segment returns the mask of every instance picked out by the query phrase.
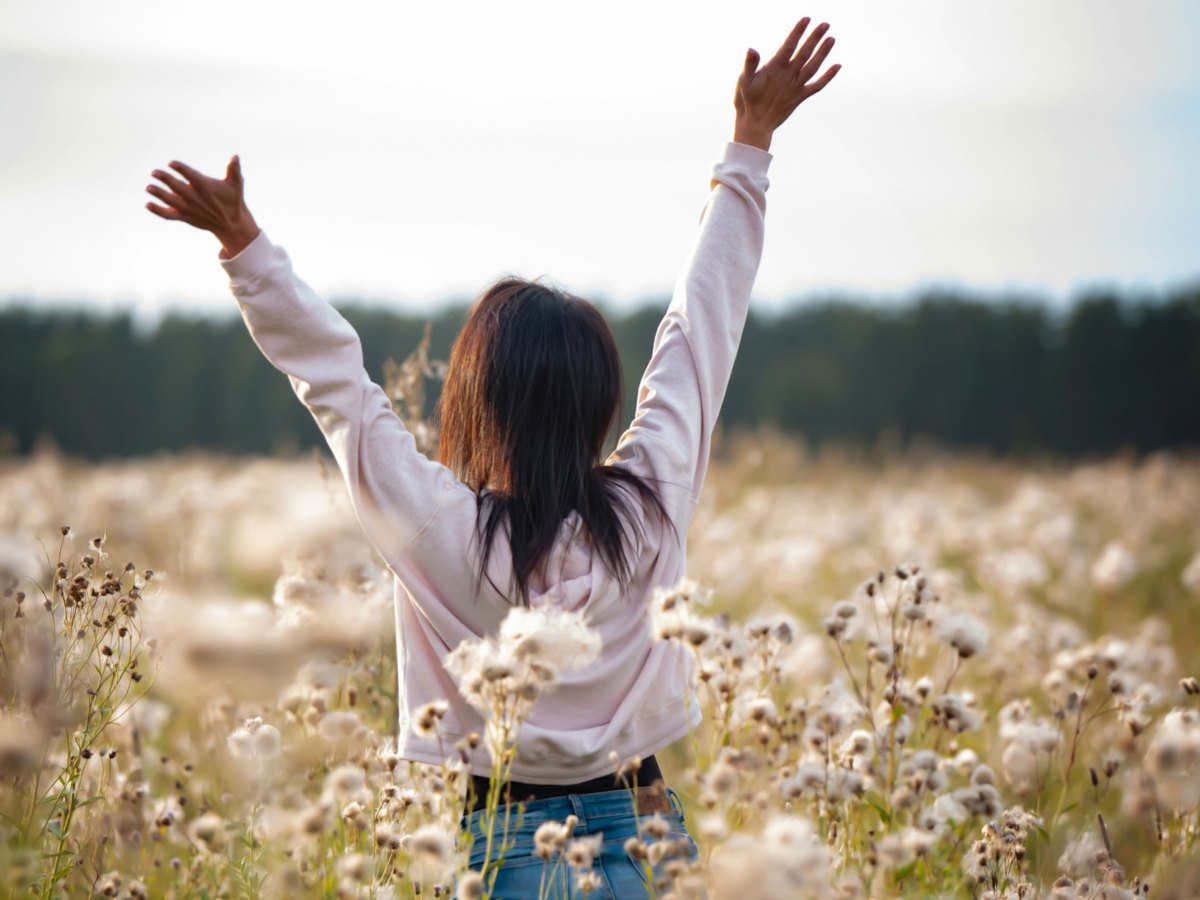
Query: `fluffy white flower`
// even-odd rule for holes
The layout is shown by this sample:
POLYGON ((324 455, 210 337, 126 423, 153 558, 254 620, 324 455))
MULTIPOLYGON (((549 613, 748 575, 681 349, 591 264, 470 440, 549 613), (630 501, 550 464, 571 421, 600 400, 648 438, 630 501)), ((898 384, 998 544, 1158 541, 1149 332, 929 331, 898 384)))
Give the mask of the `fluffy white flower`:
POLYGON ((528 608, 515 606, 505 618, 500 630, 500 643, 511 647, 513 656, 519 659, 532 658, 559 670, 580 669, 595 660, 599 654, 602 642, 599 634, 588 626, 580 612, 563 610, 553 607, 528 608))
POLYGON ((712 889, 716 896, 736 897, 740 900, 776 900, 781 897, 799 897, 824 898, 832 896, 829 880, 829 854, 809 821, 800 817, 774 814, 759 835, 736 831, 714 854, 712 860, 712 889))
POLYGON ((412 726, 415 733, 423 737, 435 737, 438 730, 438 724, 445 716, 449 708, 448 702, 442 700, 436 700, 425 704, 416 710, 412 717, 412 726))
POLYGON ((999 552, 990 553, 982 558, 981 567, 989 579, 1008 591, 1016 593, 1031 588, 1042 586, 1049 580, 1049 573, 1045 564, 1039 556, 1030 550, 1023 548, 1014 548, 999 552))
POLYGON ((1189 591, 1196 594, 1200 594, 1200 551, 1198 551, 1181 573, 1181 582, 1189 591))
POLYGON ((566 846, 563 856, 568 865, 575 869, 585 870, 590 868, 595 857, 599 855, 601 849, 603 837, 601 834, 573 838, 566 846))
POLYGON ((355 736, 365 728, 356 712, 349 710, 335 710, 327 713, 322 717, 318 725, 318 732, 326 739, 332 741, 345 740, 355 736))
POLYGON ((1091 577, 1094 585, 1101 590, 1110 593, 1116 592, 1127 585, 1137 573, 1136 561, 1128 549, 1119 542, 1114 541, 1106 545, 1100 556, 1094 563, 1091 570, 1091 577))
POLYGON ((1058 861, 1059 869, 1067 875, 1073 877, 1089 876, 1094 874, 1098 859, 1105 849, 1099 835, 1095 832, 1089 830, 1067 845, 1058 861))
POLYGON ((436 824, 424 824, 415 832, 402 838, 400 844, 410 852, 410 875, 414 881, 424 884, 446 883, 451 879, 456 863, 454 850, 455 840, 454 835, 436 824))
POLYGON ((985 650, 988 643, 988 630, 986 625, 973 615, 966 613, 952 613, 942 617, 938 624, 938 636, 940 640, 957 651, 960 657, 968 658, 985 650))
POLYGON ((940 828, 948 823, 958 823, 966 821, 969 817, 969 813, 961 801, 952 794, 942 794, 937 797, 932 808, 932 814, 937 822, 937 827, 940 828))
POLYGON ((514 694, 530 701, 556 684, 560 672, 584 667, 596 659, 600 651, 602 640, 597 632, 588 627, 581 613, 549 607, 530 609, 515 606, 503 621, 498 635, 462 642, 444 658, 445 667, 455 679, 460 693, 473 706, 488 717, 500 699, 514 694))
POLYGON ((1057 747, 1061 738, 1059 729, 1049 722, 1040 720, 1015 723, 1010 727, 1002 728, 1002 736, 1011 742, 1020 744, 1035 752, 1052 753, 1057 747))
POLYGON ((326 794, 344 798, 354 794, 362 789, 365 784, 365 772, 361 767, 349 765, 343 765, 335 768, 327 774, 324 787, 326 794))
POLYGON ((232 755, 239 758, 264 760, 273 758, 279 754, 281 749, 281 734, 274 726, 263 723, 261 716, 246 720, 243 726, 237 729, 227 737, 227 745, 232 755))
POLYGON ((187 827, 187 833, 191 841, 206 850, 219 848, 223 845, 226 834, 226 824, 222 818, 213 812, 209 811, 194 819, 187 827))
POLYGON ((1145 755, 1146 770, 1153 776, 1157 795, 1163 807, 1180 812, 1193 808, 1200 800, 1200 712, 1176 708, 1167 714, 1157 727, 1145 755))
POLYGON ((276 607, 300 606, 319 611, 334 609, 338 598, 337 592, 332 585, 322 581, 289 574, 277 579, 273 595, 273 602, 276 607))

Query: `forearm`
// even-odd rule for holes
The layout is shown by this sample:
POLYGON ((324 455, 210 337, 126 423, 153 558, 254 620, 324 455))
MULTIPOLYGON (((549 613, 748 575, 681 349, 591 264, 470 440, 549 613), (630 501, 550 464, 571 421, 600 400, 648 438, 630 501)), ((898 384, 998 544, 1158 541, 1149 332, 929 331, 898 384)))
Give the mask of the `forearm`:
POLYGON ((364 368, 361 341, 351 324, 295 274, 285 250, 271 244, 264 232, 234 258, 221 261, 251 336, 270 363, 287 375, 297 398, 310 410, 347 482, 351 503, 368 537, 389 563, 395 561, 438 509, 453 478, 445 469, 423 456, 391 406, 385 392, 369 378, 364 368))
POLYGON ((289 258, 263 234, 260 239, 251 241, 237 254, 222 263, 231 281, 231 288, 251 335, 268 361, 290 378, 298 396, 313 413, 324 433, 336 427, 339 420, 354 420, 360 416, 364 376, 360 341, 351 325, 293 272, 289 258))
POLYGON ((686 486, 690 497, 697 495, 707 466, 711 433, 721 406, 746 318, 763 245, 769 152, 736 142, 729 145, 713 173, 716 185, 705 206, 694 245, 677 281, 671 303, 656 335, 653 353, 642 380, 634 420, 614 455, 614 461, 636 466, 639 455, 657 462, 643 474, 686 486))
POLYGON ((725 157, 714 170, 715 187, 707 200, 693 248, 678 280, 668 316, 676 316, 687 337, 689 351, 696 356, 700 375, 699 385, 700 415, 710 429, 719 410, 748 312, 752 287, 757 273, 764 243, 767 171, 771 157, 768 152, 735 145, 726 149, 725 157))

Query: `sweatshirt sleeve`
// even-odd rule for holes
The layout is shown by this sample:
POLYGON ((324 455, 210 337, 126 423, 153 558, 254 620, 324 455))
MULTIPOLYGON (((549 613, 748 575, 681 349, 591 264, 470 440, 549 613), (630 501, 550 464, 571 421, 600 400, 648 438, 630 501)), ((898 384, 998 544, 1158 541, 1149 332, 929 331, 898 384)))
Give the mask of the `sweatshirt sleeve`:
POLYGON ((713 169, 713 186, 703 211, 694 245, 676 283, 670 305, 657 330, 652 355, 640 383, 634 419, 609 458, 609 464, 623 466, 657 484, 666 509, 682 540, 706 473, 713 430, 723 400, 748 312, 751 290, 761 257, 764 235, 765 194, 771 153, 748 145, 727 143, 722 160, 713 169))
POLYGON ((459 485, 451 472, 423 455, 391 406, 384 390, 372 382, 364 368, 361 343, 353 327, 294 273, 287 253, 261 233, 235 257, 220 262, 230 278, 231 288, 253 340, 271 364, 287 376, 299 400, 309 409, 327 442, 346 481, 355 513, 367 537, 393 567, 404 551, 436 515, 447 496, 459 485))

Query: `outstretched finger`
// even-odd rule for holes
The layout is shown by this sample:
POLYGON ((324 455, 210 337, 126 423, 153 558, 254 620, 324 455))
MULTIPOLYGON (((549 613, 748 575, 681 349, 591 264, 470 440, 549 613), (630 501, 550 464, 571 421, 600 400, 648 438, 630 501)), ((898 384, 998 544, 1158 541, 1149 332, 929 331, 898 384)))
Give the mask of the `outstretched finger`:
POLYGON ((741 78, 739 79, 742 84, 745 84, 752 79, 757 70, 759 61, 759 54, 753 49, 748 49, 741 78))
POLYGON ((170 161, 169 166, 182 174, 192 185, 197 186, 202 184, 207 176, 205 176, 197 170, 180 161, 170 161))
POLYGON ((784 64, 790 59, 810 21, 810 17, 803 17, 794 27, 777 52, 772 58, 771 62, 777 64, 784 64))
POLYGON ((829 29, 829 23, 823 23, 816 28, 793 58, 790 61, 794 64, 805 65, 809 60, 817 44, 829 29))
POLYGON ((829 37, 822 44, 818 51, 800 70, 800 79, 803 83, 809 79, 819 71, 826 58, 834 46, 835 40, 833 37, 829 37))
POLYGON ((177 209, 182 209, 188 204, 180 196, 156 185, 151 184, 146 187, 146 191, 156 198, 172 208, 177 209))
POLYGON ((821 78, 807 87, 806 89, 809 96, 818 92, 826 86, 840 70, 842 65, 838 64, 831 67, 823 74, 821 78))
POLYGON ((152 176, 165 184, 169 189, 177 194, 181 194, 188 186, 185 182, 169 173, 157 169, 152 171, 152 176))
POLYGON ((240 159, 236 154, 228 161, 226 172, 226 180, 235 185, 241 185, 243 181, 240 163, 240 159))
POLYGON ((164 219, 176 221, 182 221, 182 216, 177 210, 156 204, 152 202, 145 203, 145 207, 154 214, 164 219))

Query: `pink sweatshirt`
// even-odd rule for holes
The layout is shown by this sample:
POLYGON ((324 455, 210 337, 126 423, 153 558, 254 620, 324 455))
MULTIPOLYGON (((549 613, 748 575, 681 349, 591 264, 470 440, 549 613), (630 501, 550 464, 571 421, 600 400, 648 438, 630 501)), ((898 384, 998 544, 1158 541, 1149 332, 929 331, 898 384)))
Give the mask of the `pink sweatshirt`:
MULTIPOLYGON (((652 640, 648 611, 655 588, 675 586, 686 570, 684 541, 708 464, 711 438, 739 343, 762 250, 769 152, 730 142, 713 171, 714 184, 701 218, 697 237, 655 338, 653 354, 641 382, 634 419, 607 462, 654 480, 678 534, 648 518, 640 532, 634 581, 623 593, 577 530, 574 513, 564 524, 547 569, 553 577, 530 581, 530 603, 580 610, 603 640, 600 658, 583 668, 563 675, 557 687, 538 699, 521 731, 511 778, 527 782, 565 784, 612 773, 609 754, 647 756, 686 734, 701 721, 689 654, 674 644, 652 640)), ((398 749, 404 759, 440 764, 460 735, 484 730, 480 714, 463 699, 441 661, 462 641, 496 633, 512 603, 491 585, 507 586, 512 565, 505 543, 498 540, 480 590, 476 594, 472 541, 476 520, 476 497, 451 471, 420 453, 381 389, 364 369, 360 340, 346 320, 293 273, 288 255, 262 233, 238 255, 222 262, 252 338, 270 362, 287 375, 297 395, 314 416, 344 476, 359 524, 393 572, 399 683, 398 749), (441 744, 413 733, 409 716, 424 703, 448 700, 441 744)), ((491 763, 482 744, 472 760, 472 772, 488 776, 491 763)))

